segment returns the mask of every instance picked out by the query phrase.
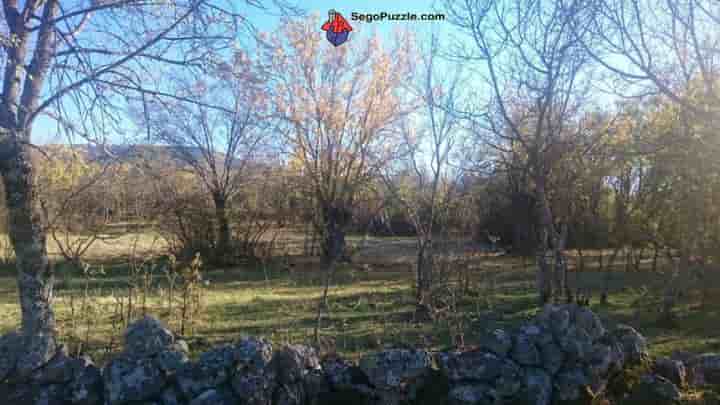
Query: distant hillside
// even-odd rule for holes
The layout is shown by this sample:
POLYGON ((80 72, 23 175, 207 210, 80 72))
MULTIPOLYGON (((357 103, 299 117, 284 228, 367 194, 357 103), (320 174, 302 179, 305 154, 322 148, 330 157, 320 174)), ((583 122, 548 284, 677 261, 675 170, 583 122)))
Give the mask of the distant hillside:
MULTIPOLYGON (((147 144, 129 145, 104 145, 82 144, 77 145, 53 144, 40 146, 42 150, 52 157, 70 156, 73 152, 79 154, 85 159, 92 161, 104 161, 110 159, 128 160, 139 157, 152 158, 164 158, 179 154, 178 147, 163 145, 151 145, 147 144)), ((201 148, 184 148, 198 158, 201 154, 201 148)))
MULTIPOLYGON (((142 158, 143 159, 158 161, 173 161, 180 166, 185 166, 187 162, 182 158, 182 154, 187 153, 201 161, 205 161, 202 157, 202 149, 195 147, 186 147, 182 150, 175 146, 142 144, 136 145, 93 145, 89 144, 73 145, 52 144, 40 146, 43 153, 54 159, 66 159, 71 158, 75 153, 87 161, 100 162, 106 162, 109 160, 130 161, 142 158)), ((222 162, 225 155, 218 153, 216 156, 217 161, 222 162)), ((242 163, 238 161, 232 165, 237 167, 242 163)))

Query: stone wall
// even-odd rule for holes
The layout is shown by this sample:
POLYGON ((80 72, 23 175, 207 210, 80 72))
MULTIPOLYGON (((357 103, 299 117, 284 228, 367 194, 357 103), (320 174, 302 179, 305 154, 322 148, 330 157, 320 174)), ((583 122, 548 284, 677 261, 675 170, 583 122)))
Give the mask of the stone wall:
MULTIPOLYGON (((43 366, 24 378, 17 374, 18 335, 10 334, 0 337, 0 404, 42 405, 208 405, 241 404, 246 405, 383 404, 589 404, 592 398, 606 391, 609 379, 629 365, 647 360, 647 346, 644 338, 630 326, 620 326, 608 332, 594 313, 584 306, 548 306, 532 321, 512 331, 497 330, 487 334, 475 350, 432 353, 419 349, 394 349, 366 355, 357 364, 335 357, 320 359, 311 347, 292 345, 275 349, 266 339, 242 338, 234 344, 214 348, 201 354, 197 362, 188 360, 188 347, 156 319, 148 317, 133 323, 126 332, 124 350, 100 369, 89 357, 70 358, 62 348, 43 366)), ((644 377, 638 386, 645 388, 656 405, 664 398, 676 400, 674 391, 668 387, 684 384, 687 378, 684 363, 665 359, 656 363, 656 373, 644 377)), ((720 380, 720 356, 708 355, 691 360, 695 379, 720 380)))

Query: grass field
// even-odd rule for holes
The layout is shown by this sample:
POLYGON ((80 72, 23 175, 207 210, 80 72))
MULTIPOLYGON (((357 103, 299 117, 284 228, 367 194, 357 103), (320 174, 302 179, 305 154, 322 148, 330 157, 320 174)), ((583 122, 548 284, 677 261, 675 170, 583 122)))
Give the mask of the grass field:
MULTIPOLYGON (((488 329, 514 325, 532 316, 535 311, 534 267, 531 259, 479 254, 466 258, 469 267, 470 289, 457 303, 458 310, 439 314, 435 322, 417 323, 412 322, 413 304, 413 240, 398 238, 374 238, 354 258, 352 265, 342 265, 337 269, 330 292, 330 313, 322 330, 327 350, 335 350, 349 357, 388 346, 424 345, 439 349, 451 346, 458 331, 462 329, 465 345, 472 345, 480 333, 488 329)), ((277 344, 311 342, 317 303, 322 291, 322 279, 316 260, 292 256, 266 264, 204 270, 203 305, 194 320, 194 328, 185 332, 195 353, 215 343, 232 341, 243 335, 264 335, 277 344)), ((668 280, 666 275, 648 271, 612 273, 610 303, 600 306, 598 298, 606 273, 597 271, 571 272, 569 279, 571 284, 592 294, 592 307, 608 324, 625 323, 635 326, 650 340, 652 353, 664 355, 677 351, 701 352, 720 351, 720 337, 716 325, 720 325, 720 274, 703 283, 713 289, 703 309, 697 308, 699 300, 695 294, 685 294, 677 313, 677 320, 671 325, 658 321, 662 290, 668 280)), ((99 245, 89 258, 95 268, 103 267, 105 274, 85 279, 78 270, 59 264, 55 306, 60 330, 67 342, 101 359, 119 347, 119 334, 123 327, 117 313, 117 299, 127 293, 128 275, 127 257, 128 245, 136 240, 146 256, 159 246, 152 236, 144 235, 139 238, 128 237, 106 247, 99 245), (78 347, 85 340, 89 346, 78 347)), ((14 270, 6 265, 0 272, 0 333, 18 326, 19 314, 14 270)), ((164 275, 158 266, 150 279, 146 307, 148 312, 168 322, 173 329, 180 330, 178 316, 169 316, 164 275)), ((466 254, 474 248, 465 244, 457 254, 466 254)), ((132 316, 141 316, 139 309, 132 316)))

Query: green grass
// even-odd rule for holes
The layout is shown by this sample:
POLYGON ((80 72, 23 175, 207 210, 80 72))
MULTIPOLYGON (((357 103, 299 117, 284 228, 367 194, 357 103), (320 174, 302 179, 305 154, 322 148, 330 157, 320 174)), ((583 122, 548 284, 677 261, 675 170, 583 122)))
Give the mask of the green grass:
MULTIPOLYGON (((336 350, 344 356, 356 357, 366 352, 388 346, 427 345, 437 350, 453 345, 452 326, 461 320, 466 345, 472 345, 484 330, 500 327, 509 327, 530 318, 537 311, 532 261, 509 257, 474 256, 471 261, 471 290, 460 302, 459 316, 441 316, 437 321, 419 324, 412 322, 413 300, 411 262, 393 259, 392 252, 377 239, 369 249, 380 248, 382 253, 362 252, 353 266, 343 265, 337 270, 330 292, 330 316, 325 320, 322 334, 328 341, 326 349, 336 350), (359 271, 361 263, 369 263, 370 271, 359 271)), ((234 341, 244 335, 266 336, 277 344, 311 342, 317 302, 322 292, 322 280, 317 261, 305 258, 291 258, 296 264, 291 272, 277 262, 264 270, 251 265, 205 271, 205 278, 211 282, 205 289, 203 307, 197 318, 190 342, 195 353, 215 343, 234 341)), ((647 271, 612 273, 610 304, 600 306, 598 298, 605 275, 597 270, 570 274, 570 284, 593 294, 592 306, 607 324, 625 323, 635 326, 650 340, 652 353, 664 356, 679 350, 694 352, 720 351, 720 339, 712 325, 720 325, 720 299, 717 294, 720 281, 717 273, 708 284, 717 288, 704 309, 696 308, 699 299, 694 295, 686 295, 678 308, 676 323, 669 325, 658 322, 661 294, 667 276, 647 271)), ((114 301, 110 294, 127 293, 128 267, 119 258, 109 255, 104 259, 106 274, 88 282, 94 316, 74 316, 93 320, 90 324, 71 322, 71 295, 76 311, 86 285, 78 271, 62 265, 58 265, 59 281, 55 306, 60 332, 66 337, 73 333, 82 341, 89 330, 89 346, 84 349, 100 359, 106 356, 105 350, 113 337, 116 351, 120 340, 112 321, 114 301)), ((0 333, 18 326, 19 312, 14 270, 0 268, 0 333)), ((179 327, 177 317, 170 318, 163 298, 154 289, 148 300, 149 312, 167 322, 176 331, 179 327)), ((405 256, 411 257, 410 241, 400 248, 397 237, 393 239, 405 256)), ((154 278, 155 286, 164 286, 163 276, 158 272, 154 278)))

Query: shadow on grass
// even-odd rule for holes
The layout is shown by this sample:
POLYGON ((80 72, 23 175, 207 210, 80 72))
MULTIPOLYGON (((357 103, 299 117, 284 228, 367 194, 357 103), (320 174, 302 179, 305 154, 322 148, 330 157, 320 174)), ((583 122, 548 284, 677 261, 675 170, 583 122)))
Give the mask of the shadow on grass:
MULTIPOLYGON (((315 324, 315 312, 322 285, 322 275, 314 261, 307 261, 290 269, 277 262, 263 269, 257 266, 237 266, 225 269, 209 269, 203 273, 210 284, 206 293, 209 299, 201 315, 196 334, 213 342, 234 341, 242 335, 262 335, 271 337, 274 342, 307 342, 315 324)), ((428 341, 431 348, 442 348, 451 345, 452 314, 446 314, 433 323, 412 324, 413 298, 412 290, 413 276, 407 265, 372 265, 368 271, 360 271, 357 266, 342 265, 335 272, 330 293, 330 312, 323 324, 323 335, 333 337, 338 351, 345 354, 377 349, 387 345, 412 345, 428 341)), ((594 308, 608 327, 621 323, 633 325, 651 341, 651 351, 657 354, 668 354, 678 349, 696 352, 720 351, 720 339, 711 325, 720 325, 720 290, 711 295, 705 309, 694 308, 693 300, 685 300, 678 306, 676 323, 670 326, 659 322, 660 295, 667 280, 665 275, 647 272, 613 272, 609 279, 604 271, 570 272, 569 279, 572 289, 581 289, 591 294, 594 308), (607 281, 611 301, 605 305, 597 304, 598 298, 607 281)), ((537 312, 534 269, 523 266, 523 261, 517 258, 480 259, 476 268, 471 271, 473 289, 460 301, 458 315, 464 326, 466 345, 474 345, 485 329, 511 328, 528 320, 537 312)), ((89 288, 107 293, 112 289, 127 289, 130 267, 126 261, 119 260, 104 264, 105 275, 89 281, 89 288)), ((58 295, 82 291, 85 282, 80 271, 65 263, 58 263, 58 295)), ((9 304, 16 302, 15 268, 0 267, 0 303, 9 304)), ((156 287, 165 283, 160 258, 153 279, 156 287)), ((532 260, 525 260, 527 266, 532 266, 532 260)))

